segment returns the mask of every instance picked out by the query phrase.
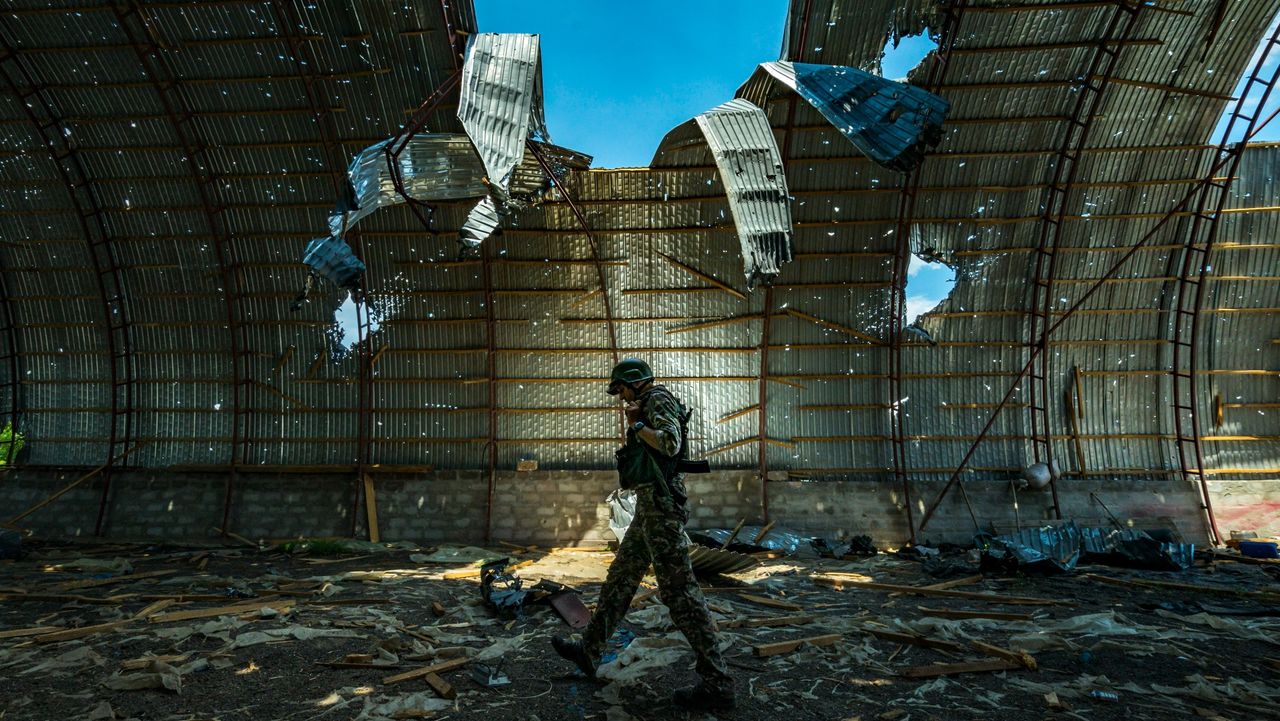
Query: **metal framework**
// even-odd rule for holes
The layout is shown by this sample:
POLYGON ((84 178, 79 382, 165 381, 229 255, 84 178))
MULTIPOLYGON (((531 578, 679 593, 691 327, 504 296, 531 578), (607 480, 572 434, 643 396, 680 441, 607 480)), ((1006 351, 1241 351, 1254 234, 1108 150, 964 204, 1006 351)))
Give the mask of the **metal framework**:
MULTIPOLYGON (((6 395, 9 404, 7 425, 15 436, 18 432, 20 410, 22 406, 21 397, 21 372, 19 367, 22 357, 22 347, 13 314, 13 309, 4 268, 0 266, 0 330, 5 340, 5 354, 0 356, 0 362, 4 362, 9 370, 5 379, 6 395)), ((2 463, 7 466, 13 462, 15 443, 9 443, 2 463)))
MULTIPOLYGON (((1059 247, 1062 241, 1067 214, 1080 170, 1080 161, 1108 84, 1118 66, 1121 55, 1136 26, 1142 5, 1132 5, 1126 0, 1117 0, 1105 30, 1097 41, 1087 70, 1080 78, 1074 106, 1065 129, 1043 205, 1031 287, 1028 346, 1039 347, 1039 363, 1030 372, 1028 409, 1034 461, 1054 467, 1052 415, 1054 394, 1050 379, 1052 356, 1048 351, 1050 335, 1047 331, 1056 298, 1055 285, 1059 247)), ((1056 479, 1051 478, 1050 487, 1055 518, 1062 519, 1061 508, 1056 479)))
POLYGON ((1258 133, 1261 114, 1280 77, 1280 64, 1270 69, 1270 80, 1264 78, 1268 62, 1273 60, 1280 43, 1279 24, 1266 44, 1248 78, 1225 128, 1215 158, 1224 169, 1224 177, 1217 177, 1212 170, 1200 188, 1190 230, 1183 249, 1177 281, 1176 301, 1171 318, 1172 334, 1172 412, 1174 417, 1177 455, 1182 478, 1199 483, 1211 538, 1215 544, 1223 542, 1213 511, 1207 478, 1200 409, 1201 401, 1199 384, 1201 323, 1213 252, 1219 229, 1219 223, 1248 140, 1258 133), (1229 140, 1238 123, 1246 124, 1246 133, 1240 143, 1232 144, 1229 140), (1256 86, 1262 86, 1260 97, 1252 96, 1256 86))
MULTIPOLYGON (((770 281, 765 284, 762 312, 762 323, 759 350, 760 361, 757 385, 757 417, 758 470, 761 486, 762 523, 768 524, 769 520, 768 469, 768 397, 770 341, 774 302, 774 284, 770 281)), ((784 168, 787 167, 794 130, 798 95, 793 92, 788 101, 787 118, 780 155, 784 168)), ((794 58, 794 62, 802 62, 809 30, 812 0, 805 0, 802 11, 803 15, 794 58)))
MULTIPOLYGON (((915 209, 921 182, 921 166, 904 175, 900 190, 898 218, 895 229, 895 245, 891 268, 888 348, 887 401, 891 426, 891 452, 895 484, 901 487, 910 542, 914 544, 916 540, 911 489, 906 460, 905 413, 899 402, 904 396, 902 383, 904 366, 903 333, 905 320, 906 278, 911 251, 910 235, 915 219, 915 209)), ((968 0, 953 0, 942 9, 943 19, 938 47, 929 71, 927 86, 931 92, 939 92, 949 67, 958 27, 968 5, 968 0)))
MULTIPOLYGON (((1174 219, 1183 216, 1186 210, 1200 194, 1204 186, 1214 182, 1218 175, 1232 160, 1231 154, 1215 156, 1214 161, 1203 177, 1185 193, 1175 205, 1161 215, 1153 227, 1123 253, 1101 277, 1091 282, 1090 287, 1065 311, 1061 312, 1059 318, 1047 327, 1045 333, 1050 335, 1080 309, 1096 292, 1107 284, 1132 257, 1145 247, 1174 219)), ((1041 346, 1032 347, 1030 356, 1020 371, 1016 373, 1002 400, 995 406, 985 425, 973 441, 947 482, 927 509, 920 525, 920 530, 924 529, 951 488, 957 482, 979 445, 987 438, 996 419, 1009 402, 1041 353, 1041 346)), ((1276 117, 1274 113, 1261 123, 1254 117, 1236 150, 1242 153, 1245 144, 1263 127, 1276 117)), ((1280 79, 1280 68, 1266 86, 1268 95, 1280 79)), ((1135 371, 1145 375, 1160 374, 1164 371, 1135 371)), ((1275 47, 1278 38, 1272 37, 1269 47, 1275 47)), ((1204 469, 1200 469, 1202 479, 1210 473, 1204 469)), ((1242 371, 1248 373, 1269 371, 1242 371)), ((1200 371, 1207 374, 1216 371, 1200 371)))
POLYGON ((135 368, 132 354, 126 285, 107 224, 98 189, 77 151, 64 132, 65 123, 47 86, 40 81, 5 35, 0 31, 0 72, 56 167, 71 201, 91 260, 102 307, 102 331, 109 356, 108 366, 111 389, 110 428, 105 461, 101 467, 102 489, 94 532, 101 536, 110 490, 111 473, 117 463, 125 461, 128 452, 132 450, 135 368))
POLYGON ((183 82, 170 63, 168 56, 158 43, 158 32, 137 0, 132 0, 126 5, 112 3, 111 7, 121 31, 125 34, 162 106, 183 151, 192 182, 197 188, 224 290, 223 294, 231 358, 232 404, 232 420, 228 477, 224 493, 221 531, 227 533, 238 468, 246 459, 249 442, 250 395, 253 384, 245 366, 248 360, 245 329, 241 319, 240 303, 243 292, 239 268, 234 268, 234 252, 230 232, 224 217, 227 204, 222 198, 217 175, 205 142, 201 137, 194 109, 190 106, 183 91, 183 82))

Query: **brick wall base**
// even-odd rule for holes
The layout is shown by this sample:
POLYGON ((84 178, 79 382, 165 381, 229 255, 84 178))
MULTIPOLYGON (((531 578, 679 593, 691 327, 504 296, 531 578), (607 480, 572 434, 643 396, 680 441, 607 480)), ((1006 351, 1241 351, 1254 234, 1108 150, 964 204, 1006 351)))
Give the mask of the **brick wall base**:
MULTIPOLYGON (((779 529, 836 539, 867 533, 881 546, 900 546, 910 537, 902 488, 885 481, 791 481, 780 475, 764 485, 754 471, 720 471, 688 477, 692 528, 731 527, 744 517, 748 524, 762 524, 766 509, 779 529)), ((491 540, 543 545, 597 545, 611 540, 605 497, 617 486, 616 473, 609 471, 499 471, 488 516, 491 540)), ((367 535, 363 488, 351 474, 240 474, 230 493, 229 530, 256 539, 367 535)), ((105 495, 103 535, 118 538, 192 539, 212 537, 222 524, 229 483, 226 474, 131 470, 113 473, 105 495)), ((379 527, 383 541, 407 540, 425 544, 484 542, 489 492, 488 474, 477 469, 416 474, 380 474, 374 477, 379 527)), ((1174 526, 1188 539, 1203 542, 1208 534, 1198 486, 1182 481, 1137 481, 1130 479, 1062 479, 1058 489, 1064 517, 1089 525, 1108 525, 1107 510, 1142 527, 1174 526)), ((924 542, 969 542, 975 530, 971 506, 981 529, 1007 532, 1053 519, 1050 492, 1019 491, 1016 498, 1008 482, 974 479, 952 489, 917 540, 924 542)), ((1280 479, 1216 482, 1210 485, 1220 529, 1280 534, 1280 479)), ((79 486, 18 524, 45 537, 88 537, 94 534, 105 485, 98 477, 79 486)), ((11 518, 81 476, 83 472, 20 467, 0 475, 0 502, 11 518)), ((917 481, 912 484, 911 505, 916 526, 942 486, 942 481, 917 481)))

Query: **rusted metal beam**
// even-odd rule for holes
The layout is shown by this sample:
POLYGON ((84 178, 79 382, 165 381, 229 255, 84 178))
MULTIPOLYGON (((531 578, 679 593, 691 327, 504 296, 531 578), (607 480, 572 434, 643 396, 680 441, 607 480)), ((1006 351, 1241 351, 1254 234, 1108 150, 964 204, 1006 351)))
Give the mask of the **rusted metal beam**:
MULTIPOLYGON (((1050 378, 1053 357, 1047 352, 1050 341, 1046 328, 1057 298, 1055 289, 1058 255, 1068 210, 1079 174, 1081 154, 1088 145, 1090 133, 1109 82, 1118 64, 1127 40, 1136 26, 1141 6, 1130 5, 1127 0, 1116 0, 1108 24, 1095 45, 1087 71, 1083 73, 1069 122, 1065 126, 1052 177, 1047 187, 1039 228, 1038 244, 1030 289, 1032 295, 1028 317, 1028 345, 1039 344, 1039 364, 1031 370, 1029 417, 1034 462, 1052 465, 1054 460, 1052 421, 1055 395, 1050 378)), ((1061 508, 1056 479, 1050 479, 1050 488, 1055 517, 1061 519, 1061 508)))
MULTIPOLYGON (((1243 155, 1245 142, 1231 143, 1231 137, 1238 125, 1244 123, 1246 140, 1256 134, 1261 120, 1261 113, 1280 79, 1280 66, 1267 67, 1280 53, 1280 26, 1277 26, 1259 54, 1224 130, 1216 157, 1226 160, 1225 178, 1217 179, 1214 172, 1201 186, 1191 226, 1182 254, 1171 318, 1172 361, 1171 365, 1172 409, 1176 450, 1182 477, 1199 484, 1210 537, 1216 545, 1223 540, 1214 515, 1205 467, 1200 401, 1201 324, 1214 248, 1220 227, 1220 220, 1243 155), (1260 93, 1251 105, 1252 93, 1260 93)), ((1222 17, 1216 16, 1214 34, 1222 17)))
MULTIPOLYGON (((290 0, 271 0, 271 6, 281 32, 280 38, 288 47, 303 88, 303 93, 314 118, 320 142, 325 152, 325 164, 334 198, 341 197, 348 182, 346 171, 348 158, 329 104, 322 102, 323 83, 335 79, 332 75, 319 73, 317 59, 303 29, 305 24, 290 0)), ((362 495, 365 491, 366 470, 372 464, 371 443, 373 404, 372 381, 374 370, 372 342, 369 338, 369 298, 365 291, 370 285, 368 278, 373 272, 372 264, 366 263, 367 270, 363 288, 351 294, 356 307, 357 342, 355 347, 358 367, 356 468, 353 475, 351 519, 351 533, 354 537, 362 495)), ((356 257, 364 260, 362 240, 359 231, 351 230, 345 236, 356 257)))
POLYGON ((169 52, 160 46, 160 31, 137 0, 131 0, 126 4, 113 3, 111 7, 119 27, 134 50, 146 78, 144 85, 154 90, 183 152, 191 181, 196 187, 209 233, 214 239, 212 246, 223 285, 223 301, 231 366, 231 390, 232 430, 228 465, 232 468, 225 488, 221 528, 228 528, 237 466, 244 462, 248 444, 250 380, 245 369, 247 344, 239 303, 242 292, 241 274, 234 268, 234 249, 230 232, 225 219, 226 202, 222 197, 213 159, 207 151, 207 143, 201 136, 195 110, 187 102, 186 81, 177 73, 170 60, 169 52))
MULTIPOLYGON (((903 505, 911 544, 916 543, 912 490, 906 461, 905 414, 900 404, 904 396, 902 383, 904 371, 903 334, 905 322, 907 272, 911 256, 910 237, 912 226, 916 223, 915 212, 922 176, 921 168, 916 168, 904 176, 900 191, 898 215, 895 227, 895 243, 891 268, 888 345, 888 396, 886 404, 889 410, 892 473, 903 494, 903 505)), ((943 22, 939 45, 929 70, 927 85, 931 92, 937 92, 944 81, 953 52, 957 29, 968 6, 968 0, 952 0, 943 9, 943 22)))
POLYGON ((103 311, 102 333, 110 356, 108 368, 112 408, 106 458, 101 468, 102 488, 94 532, 101 535, 109 496, 111 473, 116 463, 124 461, 133 438, 132 408, 134 400, 135 367, 131 352, 130 317, 127 290, 107 224, 98 189, 77 149, 64 132, 65 124, 49 91, 4 32, 0 29, 0 72, 58 171, 74 209, 93 269, 103 311))
MULTIPOLYGON (((1136 242, 1099 278, 1052 324, 1048 326, 1046 333, 1051 334, 1072 316, 1132 258, 1198 197, 1203 185, 1214 182, 1221 170, 1228 166, 1231 158, 1218 156, 1200 183, 1190 188, 1178 202, 1164 214, 1148 232, 1136 242)), ((944 486, 927 510, 919 529, 923 530, 950 489, 964 471, 977 448, 987 436, 1001 410, 1006 406, 1042 351, 1037 345, 1032 348, 1030 356, 1020 371, 1016 373, 1010 386, 944 486)), ((1163 375, 1166 371, 1136 371, 1137 374, 1163 375)), ((1246 143, 1261 126, 1256 124, 1245 137, 1246 143)), ((1269 374, 1277 371, 1251 371, 1250 374, 1269 374)), ((1198 371, 1197 373, 1222 373, 1225 371, 1198 371)), ((1083 375, 1092 375, 1088 370, 1083 375)))
MULTIPOLYGON (((7 265, 0 262, 0 331, 3 335, 5 344, 4 353, 0 358, 5 364, 7 371, 5 375, 6 399, 8 403, 7 424, 15 436, 19 431, 19 415, 22 408, 22 387, 20 382, 21 372, 19 365, 24 355, 10 297, 7 280, 7 265)), ((3 465, 8 467, 13 465, 16 444, 10 442, 3 457, 3 465)))

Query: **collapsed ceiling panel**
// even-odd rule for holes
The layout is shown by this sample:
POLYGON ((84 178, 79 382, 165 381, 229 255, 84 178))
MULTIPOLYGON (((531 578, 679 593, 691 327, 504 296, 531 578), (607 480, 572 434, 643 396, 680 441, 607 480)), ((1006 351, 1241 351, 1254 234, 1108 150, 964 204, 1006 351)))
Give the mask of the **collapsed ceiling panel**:
POLYGON ((651 165, 661 167, 667 164, 666 155, 704 143, 713 157, 726 193, 742 249, 743 269, 750 286, 761 278, 776 276, 784 263, 792 259, 792 228, 789 196, 780 154, 765 112, 749 101, 737 99, 707 111, 675 129, 664 138, 651 165))

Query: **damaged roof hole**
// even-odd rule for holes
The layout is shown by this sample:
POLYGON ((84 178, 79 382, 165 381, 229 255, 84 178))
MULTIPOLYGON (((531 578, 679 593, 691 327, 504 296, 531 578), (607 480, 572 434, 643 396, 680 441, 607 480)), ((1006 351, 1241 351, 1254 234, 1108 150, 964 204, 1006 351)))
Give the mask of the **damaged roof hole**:
POLYGON ((956 277, 956 270, 925 250, 924 254, 912 254, 909 261, 906 288, 906 319, 909 325, 917 325, 921 316, 934 310, 947 299, 954 288, 956 277))
MULTIPOLYGON (((1265 107, 1260 108, 1259 104, 1265 91, 1265 83, 1249 83, 1249 77, 1261 59, 1266 58, 1260 76, 1263 81, 1270 79, 1280 61, 1280 48, 1271 48, 1269 41, 1280 22, 1280 15, 1277 15, 1261 38, 1259 45, 1246 63, 1241 77, 1231 93, 1234 98, 1245 96, 1241 108, 1245 117, 1235 123, 1229 142, 1235 143, 1242 140, 1248 125, 1247 119, 1252 116, 1265 120, 1280 108, 1280 94, 1272 92, 1265 107)), ((1208 141, 1216 144, 1220 142, 1230 120, 1230 116, 1238 107, 1234 100, 1225 103, 1218 123, 1208 141)), ((1280 124, 1273 120, 1252 138, 1252 142, 1280 141, 1280 124)))
POLYGON ((926 34, 901 37, 896 43, 891 36, 884 47, 880 63, 880 76, 892 80, 905 82, 909 73, 923 62, 926 57, 939 46, 937 42, 926 34))
POLYGON ((595 168, 646 167, 666 132, 691 118, 730 99, 759 63, 776 60, 787 12, 786 3, 744 3, 731 0, 706 0, 696 3, 662 0, 640 3, 584 3, 567 0, 546 0, 536 3, 519 0, 475 0, 479 31, 487 33, 537 33, 541 38, 546 122, 555 143, 593 155, 595 168))

